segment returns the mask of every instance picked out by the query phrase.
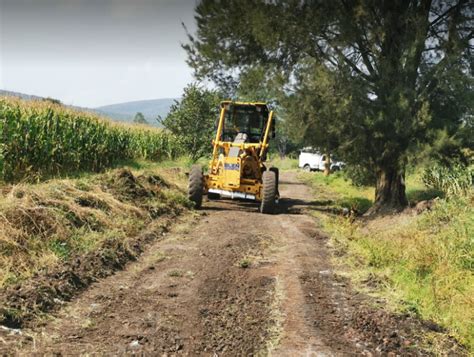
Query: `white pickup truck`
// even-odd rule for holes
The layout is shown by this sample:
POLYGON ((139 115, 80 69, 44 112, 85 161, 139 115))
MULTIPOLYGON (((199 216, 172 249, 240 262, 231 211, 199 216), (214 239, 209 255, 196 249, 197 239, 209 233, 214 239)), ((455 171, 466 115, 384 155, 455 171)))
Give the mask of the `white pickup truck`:
MULTIPOLYGON (((301 150, 299 157, 299 167, 306 171, 324 171, 325 165, 326 155, 322 154, 316 150, 312 148, 305 148, 301 150)), ((336 161, 331 159, 331 171, 338 171, 344 166, 344 162, 336 161)))

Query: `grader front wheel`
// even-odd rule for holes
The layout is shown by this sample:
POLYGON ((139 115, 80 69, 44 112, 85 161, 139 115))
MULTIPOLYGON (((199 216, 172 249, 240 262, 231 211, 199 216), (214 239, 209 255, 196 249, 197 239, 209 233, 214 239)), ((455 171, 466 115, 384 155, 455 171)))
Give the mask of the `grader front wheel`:
POLYGON ((260 206, 260 212, 263 213, 270 214, 274 213, 276 204, 277 187, 276 174, 274 171, 265 171, 262 178, 263 180, 263 195, 262 200, 260 206))
POLYGON ((196 208, 200 208, 202 205, 203 196, 204 182, 203 172, 201 167, 195 164, 191 169, 189 176, 188 195, 190 201, 194 202, 196 208))

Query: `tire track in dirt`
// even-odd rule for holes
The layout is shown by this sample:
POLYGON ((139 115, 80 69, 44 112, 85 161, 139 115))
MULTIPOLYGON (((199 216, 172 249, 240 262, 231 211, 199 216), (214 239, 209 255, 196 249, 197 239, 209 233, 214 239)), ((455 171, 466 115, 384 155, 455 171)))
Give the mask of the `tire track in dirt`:
POLYGON ((334 356, 386 354, 391 350, 407 352, 403 355, 419 355, 415 350, 403 350, 399 343, 387 348, 381 345, 385 337, 384 330, 374 338, 358 324, 357 311, 362 310, 362 299, 350 289, 347 282, 333 274, 325 238, 318 229, 316 221, 304 212, 311 206, 311 190, 296 179, 296 173, 281 174, 281 212, 275 216, 258 214, 254 203, 223 201, 205 202, 202 212, 177 221, 172 231, 150 247, 137 262, 129 264, 125 270, 96 283, 52 317, 24 332, 22 336, 0 343, 0 352, 43 353, 64 355, 79 354, 111 355, 133 353, 152 355, 197 355, 216 356, 253 355, 290 356, 334 356))

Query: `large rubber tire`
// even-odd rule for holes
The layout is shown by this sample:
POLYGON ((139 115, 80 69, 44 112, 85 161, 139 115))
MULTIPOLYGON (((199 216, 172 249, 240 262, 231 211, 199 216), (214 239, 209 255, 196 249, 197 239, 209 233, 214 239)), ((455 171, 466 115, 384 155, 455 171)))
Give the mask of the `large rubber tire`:
POLYGON ((271 167, 270 166, 269 171, 271 171, 275 172, 276 180, 275 182, 276 186, 276 194, 279 195, 279 169, 275 167, 271 167))
POLYGON ((304 165, 303 170, 307 172, 311 172, 311 168, 309 164, 305 164, 307 165, 304 165))
POLYGON ((260 206, 260 213, 270 214, 274 213, 276 205, 276 176, 274 171, 265 171, 262 178, 263 180, 263 195, 262 200, 260 206))
POLYGON ((201 208, 203 199, 204 179, 202 169, 199 165, 194 165, 191 169, 189 176, 188 195, 188 199, 195 203, 195 208, 201 208))

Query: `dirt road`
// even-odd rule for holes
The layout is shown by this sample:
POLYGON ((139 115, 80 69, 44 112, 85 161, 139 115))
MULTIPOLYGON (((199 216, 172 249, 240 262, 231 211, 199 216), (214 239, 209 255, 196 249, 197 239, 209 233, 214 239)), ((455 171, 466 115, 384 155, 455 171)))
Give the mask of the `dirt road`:
POLYGON ((23 333, 16 347, 21 352, 72 354, 119 354, 131 352, 155 355, 223 355, 332 356, 386 354, 393 350, 397 353, 418 355, 408 334, 415 322, 390 315, 379 309, 366 307, 365 298, 352 291, 347 281, 334 274, 328 256, 327 240, 320 232, 316 221, 306 213, 312 202, 310 188, 297 181, 295 173, 283 173, 281 177, 281 209, 278 215, 260 215, 254 204, 226 201, 205 202, 203 211, 176 224, 173 230, 151 246, 139 261, 129 264, 127 269, 94 284, 71 303, 67 304, 41 327, 23 333))

